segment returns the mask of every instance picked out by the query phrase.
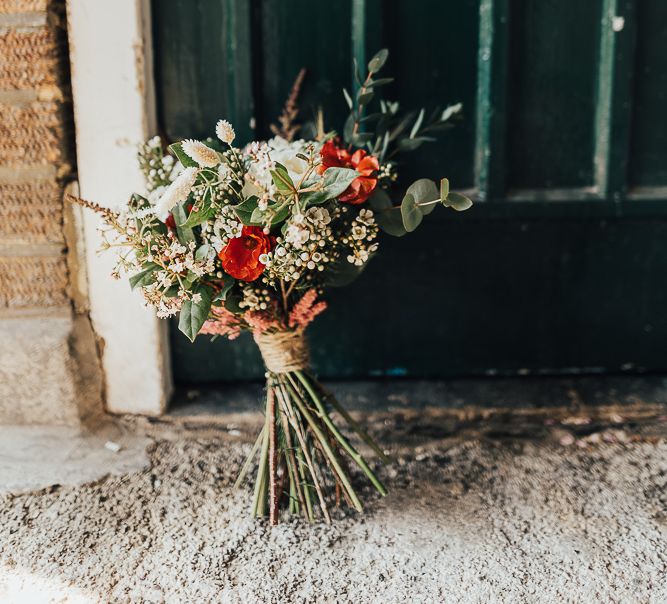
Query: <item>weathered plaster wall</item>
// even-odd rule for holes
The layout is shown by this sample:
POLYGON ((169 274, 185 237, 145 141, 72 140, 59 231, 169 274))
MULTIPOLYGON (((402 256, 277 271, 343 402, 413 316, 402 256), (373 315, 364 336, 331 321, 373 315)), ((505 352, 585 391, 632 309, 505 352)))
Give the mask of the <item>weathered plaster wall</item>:
POLYGON ((73 308, 69 258, 75 259, 71 238, 66 238, 65 231, 74 232, 72 212, 63 209, 63 190, 74 176, 75 160, 64 0, 0 0, 0 401, 0 423, 35 423, 78 424, 102 412, 102 381, 96 342, 86 313, 86 296, 77 280, 77 306, 73 308))

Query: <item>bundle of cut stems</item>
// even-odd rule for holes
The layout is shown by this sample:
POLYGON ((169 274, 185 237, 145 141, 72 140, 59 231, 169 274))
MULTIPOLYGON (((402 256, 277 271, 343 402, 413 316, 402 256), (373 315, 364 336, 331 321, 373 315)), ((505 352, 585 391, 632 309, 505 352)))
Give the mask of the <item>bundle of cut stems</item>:
POLYGON ((381 495, 387 495, 385 487, 361 455, 336 426, 328 411, 328 406, 343 417, 350 427, 385 462, 387 456, 359 425, 321 385, 310 371, 304 369, 279 373, 269 372, 267 377, 265 422, 259 436, 237 479, 237 486, 241 484, 259 452, 259 460, 252 507, 253 516, 266 516, 267 510, 271 525, 278 524, 280 506, 286 505, 290 513, 303 516, 310 522, 315 521, 318 511, 327 524, 331 522, 330 507, 345 502, 357 511, 363 511, 362 503, 352 484, 348 465, 351 461, 359 467, 381 495))

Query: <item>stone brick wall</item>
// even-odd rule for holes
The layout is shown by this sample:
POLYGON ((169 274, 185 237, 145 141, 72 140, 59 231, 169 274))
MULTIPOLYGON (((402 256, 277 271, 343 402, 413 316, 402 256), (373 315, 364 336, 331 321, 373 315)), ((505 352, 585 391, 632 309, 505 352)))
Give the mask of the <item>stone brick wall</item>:
POLYGON ((0 0, 0 423, 77 423, 100 411, 101 377, 94 338, 86 315, 73 311, 70 273, 72 244, 68 247, 65 234, 71 213, 63 208, 63 189, 75 176, 74 141, 64 0, 0 0))

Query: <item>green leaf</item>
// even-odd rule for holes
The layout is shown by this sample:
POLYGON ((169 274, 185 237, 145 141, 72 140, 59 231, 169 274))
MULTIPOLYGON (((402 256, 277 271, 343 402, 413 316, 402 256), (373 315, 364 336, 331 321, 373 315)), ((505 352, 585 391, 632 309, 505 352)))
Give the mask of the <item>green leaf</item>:
POLYGON ((360 106, 364 106, 370 103, 374 96, 374 94, 372 90, 371 91, 367 91, 362 93, 360 88, 360 91, 357 98, 357 99, 360 106))
POLYGON ((411 151, 415 150, 419 147, 425 142, 432 140, 426 137, 416 137, 414 138, 403 138, 398 141, 398 146, 401 151, 411 151))
POLYGON ((381 78, 375 79, 370 81, 368 85, 370 87, 376 87, 385 85, 390 83, 394 81, 394 78, 389 77, 387 78, 381 78))
POLYGON ((132 290, 138 287, 144 287, 151 284, 155 281, 155 271, 161 268, 160 266, 153 262, 149 262, 143 265, 144 268, 139 272, 129 277, 129 283, 132 290))
POLYGON ((233 313, 242 313, 244 309, 239 305, 243 300, 243 295, 237 290, 232 289, 227 295, 225 300, 224 307, 229 311, 233 313))
POLYGON ((446 200, 449 194, 450 187, 449 186, 449 182, 447 178, 443 178, 440 182, 440 199, 442 200, 446 200))
POLYGON ((422 108, 419 113, 417 118, 411 130, 409 137, 410 139, 414 139, 420 128, 424 118, 425 112, 423 108, 422 108))
POLYGON ((179 330, 184 333, 193 343, 202 326, 207 319, 210 311, 213 297, 213 290, 207 286, 200 285, 192 289, 192 293, 197 293, 202 297, 198 303, 191 300, 185 300, 181 308, 179 320, 179 330))
MULTIPOLYGON (((412 196, 417 204, 428 202, 439 201, 439 196, 437 187, 433 181, 429 179, 419 179, 411 184, 405 193, 412 195, 412 196)), ((424 215, 430 214, 438 203, 433 203, 425 206, 420 206, 421 213, 424 215)))
POLYGON ((295 191, 295 186, 286 168, 281 164, 276 162, 275 166, 276 166, 275 170, 270 171, 274 183, 278 191, 284 194, 288 194, 295 191))
POLYGON ((442 204, 446 207, 450 207, 457 211, 464 211, 472 207, 473 203, 469 198, 464 195, 454 192, 450 192, 445 200, 442 201, 442 204))
POLYGON ((349 109, 353 109, 353 101, 347 90, 343 87, 343 94, 349 109))
POLYGON ((389 53, 387 49, 382 49, 377 52, 369 62, 368 65, 368 69, 371 74, 378 72, 384 65, 388 57, 389 53))
POLYGON ((343 193, 354 180, 361 175, 355 170, 346 168, 334 167, 330 167, 324 173, 324 185, 321 190, 302 195, 301 200, 307 205, 318 205, 328 200, 336 198, 343 193))
POLYGON ((212 249, 213 249, 211 245, 207 244, 204 244, 198 248, 195 253, 195 259, 198 260, 203 261, 207 259, 212 249))
POLYGON ((192 228, 205 222, 214 215, 214 210, 207 203, 201 202, 203 207, 199 207, 197 211, 191 211, 186 221, 182 224, 177 224, 177 226, 184 228, 192 228))
POLYGON ((342 258, 341 260, 334 264, 327 266, 325 278, 325 285, 332 287, 343 287, 348 285, 351 283, 361 274, 368 263, 368 261, 362 265, 358 266, 348 262, 346 258, 342 258))
POLYGON ((271 218, 271 225, 275 225, 278 224, 286 219, 289 213, 289 205, 286 203, 275 203, 269 206, 268 206, 266 210, 260 210, 258 207, 252 212, 251 219, 252 224, 264 224, 271 218))
POLYGON ((239 219, 244 225, 250 226, 255 225, 251 219, 253 212, 257 207, 258 199, 255 195, 247 198, 242 202, 232 207, 232 208, 239 219))
POLYGON ((458 113, 462 110, 462 104, 460 102, 454 105, 451 105, 444 109, 440 118, 440 122, 444 122, 450 119, 454 115, 458 113))
POLYGON ((222 301, 226 300, 227 295, 234 286, 236 284, 236 280, 232 277, 228 275, 225 275, 222 289, 216 294, 214 301, 222 301))
POLYGON ((174 218, 176 224, 177 236, 181 244, 185 245, 191 241, 195 241, 194 233, 190 227, 180 226, 178 225, 184 225, 187 221, 187 214, 184 206, 188 203, 188 201, 175 205, 171 212, 174 218))
POLYGON ((403 224, 407 232, 413 232, 419 225, 422 222, 423 216, 421 209, 417 205, 412 195, 406 193, 401 205, 401 213, 403 224))
POLYGON ((350 143, 353 135, 355 120, 354 114, 351 113, 346 120, 344 125, 343 132, 343 137, 346 143, 350 143))
POLYGON ((184 152, 182 148, 182 143, 178 142, 169 146, 170 151, 173 153, 184 167, 199 167, 197 163, 184 152))
POLYGON ((399 207, 394 207, 388 194, 383 189, 377 189, 369 199, 369 203, 374 212, 375 219, 378 225, 382 230, 390 235, 398 237, 405 235, 406 231, 403 225, 400 209, 399 207))

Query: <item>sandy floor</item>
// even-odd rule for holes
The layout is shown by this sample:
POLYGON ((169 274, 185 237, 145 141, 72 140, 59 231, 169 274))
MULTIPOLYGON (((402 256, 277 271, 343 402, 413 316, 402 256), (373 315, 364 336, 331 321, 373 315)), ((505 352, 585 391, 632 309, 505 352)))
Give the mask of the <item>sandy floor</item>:
POLYGON ((171 602, 175 603, 242 602, 486 602, 667 602, 667 441, 657 437, 622 438, 623 443, 605 443, 601 437, 574 444, 559 431, 553 439, 447 439, 398 452, 398 463, 383 471, 392 491, 383 501, 370 493, 366 515, 339 513, 334 526, 308 526, 294 520, 272 529, 247 517, 251 487, 236 492, 230 485, 248 447, 245 434, 164 426, 151 429, 147 468, 76 486, 60 486, 17 495, 0 495, 0 602, 171 602))

